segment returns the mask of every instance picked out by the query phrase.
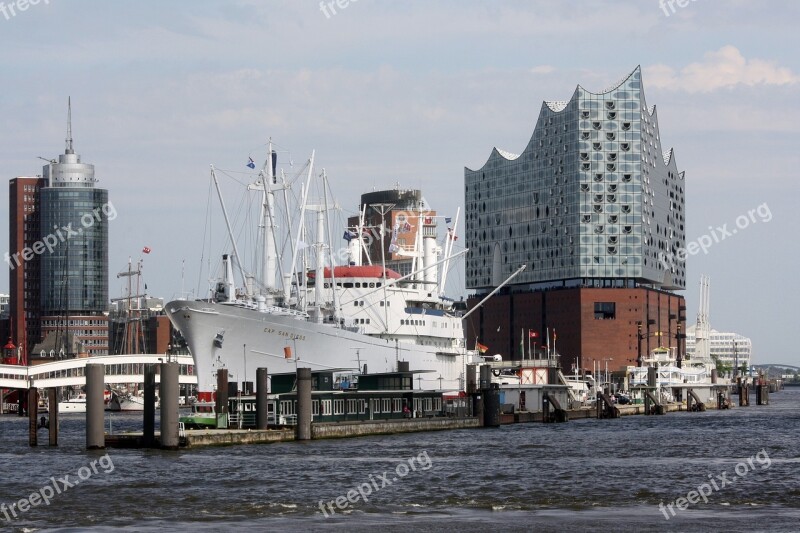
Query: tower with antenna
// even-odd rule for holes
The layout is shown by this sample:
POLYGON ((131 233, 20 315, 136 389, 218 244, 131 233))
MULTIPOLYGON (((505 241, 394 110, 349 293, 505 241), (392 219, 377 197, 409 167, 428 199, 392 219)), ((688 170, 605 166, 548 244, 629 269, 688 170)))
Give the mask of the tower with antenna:
POLYGON ((49 346, 58 340, 69 340, 69 345, 63 347, 65 356, 108 354, 108 321, 104 313, 108 307, 108 256, 109 220, 117 216, 108 199, 108 191, 97 187, 94 165, 82 162, 80 155, 75 152, 72 124, 71 99, 69 96, 64 153, 44 164, 42 175, 44 183, 38 193, 39 207, 39 240, 55 242, 53 246, 40 255, 40 302, 42 346, 33 348, 34 357, 57 347, 49 346))

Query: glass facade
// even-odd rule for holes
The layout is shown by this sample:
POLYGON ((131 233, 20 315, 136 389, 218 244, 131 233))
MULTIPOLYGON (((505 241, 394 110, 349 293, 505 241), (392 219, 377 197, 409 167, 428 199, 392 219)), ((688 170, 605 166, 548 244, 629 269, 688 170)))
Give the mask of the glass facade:
POLYGON ((85 315, 100 314, 107 310, 108 292, 108 230, 109 214, 116 216, 109 203, 107 190, 95 188, 94 166, 80 162, 80 157, 72 151, 70 138, 67 151, 59 156, 59 161, 44 166, 43 173, 47 186, 40 189, 39 201, 40 223, 40 242, 47 247, 40 256, 41 266, 40 308, 42 316, 85 315))
POLYGON ((108 294, 108 219, 102 209, 108 202, 108 192, 102 189, 86 188, 45 188, 41 190, 40 211, 42 233, 48 232, 52 240, 59 241, 51 253, 44 253, 41 257, 41 311, 43 315, 63 315, 67 310, 71 314, 101 313, 107 308, 108 294))
POLYGON ((524 263, 529 267, 514 279, 514 284, 535 284, 571 280, 590 285, 598 282, 651 284, 662 289, 679 289, 685 287, 685 264, 674 258, 684 247, 684 174, 678 171, 671 151, 662 152, 656 111, 646 105, 641 82, 641 72, 639 66, 623 81, 607 91, 592 93, 579 86, 568 102, 544 102, 531 140, 520 156, 494 149, 485 165, 477 170, 465 169, 466 246, 471 250, 466 263, 467 288, 478 289, 497 286, 524 263))

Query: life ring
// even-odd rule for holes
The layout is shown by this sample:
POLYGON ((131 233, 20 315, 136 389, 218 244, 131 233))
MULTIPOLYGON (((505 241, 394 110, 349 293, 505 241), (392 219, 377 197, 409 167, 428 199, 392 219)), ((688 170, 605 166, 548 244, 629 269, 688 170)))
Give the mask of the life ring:
POLYGON ((492 373, 495 377, 499 377, 501 375, 501 371, 498 369, 494 369, 493 371, 492 369, 492 373))

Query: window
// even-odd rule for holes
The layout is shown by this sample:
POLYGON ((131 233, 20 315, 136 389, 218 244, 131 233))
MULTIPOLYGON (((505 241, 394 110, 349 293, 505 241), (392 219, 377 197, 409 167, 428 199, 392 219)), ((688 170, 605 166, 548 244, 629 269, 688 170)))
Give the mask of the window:
POLYGON ((594 318, 597 320, 604 320, 615 319, 615 302, 594 302, 594 318))
POLYGON ((322 415, 325 416, 330 416, 332 413, 332 400, 322 400, 321 405, 322 403, 322 415))
POLYGON ((392 411, 396 413, 398 413, 402 412, 402 399, 400 398, 393 398, 392 401, 392 411))
POLYGON ((622 130, 625 131, 629 131, 631 127, 631 123, 629 122, 623 122, 622 126, 622 130))
POLYGON ((602 128, 601 123, 599 122, 593 122, 592 125, 593 129, 597 130, 601 130, 602 128))
POLYGON ((360 400, 354 399, 348 399, 347 402, 347 410, 348 414, 355 414, 359 412, 360 404, 360 400))
POLYGON ((382 411, 385 413, 390 413, 392 412, 391 405, 391 399, 387 398, 383 398, 385 399, 382 399, 382 411))
POLYGON ((317 416, 321 413, 319 413, 319 409, 320 405, 319 404, 319 400, 313 400, 312 403, 312 416, 317 416))
POLYGON ((333 407, 334 415, 340 415, 344 414, 344 407, 345 403, 344 399, 336 399, 338 400, 333 400, 333 407))
POLYGON ((623 181, 626 182, 631 182, 632 178, 632 175, 630 174, 624 174, 623 177, 623 181))

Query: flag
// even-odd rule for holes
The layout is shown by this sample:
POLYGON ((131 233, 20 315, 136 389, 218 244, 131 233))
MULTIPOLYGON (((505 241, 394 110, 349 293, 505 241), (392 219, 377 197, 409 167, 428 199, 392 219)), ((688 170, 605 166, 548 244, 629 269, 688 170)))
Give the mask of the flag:
POLYGON ((476 342, 476 347, 482 354, 487 352, 489 349, 489 347, 482 344, 478 342, 476 342))
POLYGON ((249 160, 246 166, 249 168, 254 169, 255 169, 255 164, 254 160, 250 157, 249 156, 249 160))
POLYGON ((352 232, 349 230, 345 230, 344 232, 343 239, 349 242, 354 238, 358 237, 357 236, 354 232, 352 232))
POLYGON ((445 222, 446 224, 450 224, 452 222, 452 218, 450 217, 445 217, 445 222))
POLYGON ((142 251, 143 253, 148 254, 152 251, 151 250, 150 248, 145 246, 142 251))
POLYGON ((521 328, 520 348, 520 352, 524 360, 525 351, 524 346, 524 330, 525 329, 521 328))
POLYGON ((538 338, 538 332, 532 330, 528 330, 529 336, 529 338, 538 338))
POLYGON ((455 235, 452 228, 448 228, 448 238, 449 238, 455 241, 456 240, 458 239, 458 236, 455 235))

